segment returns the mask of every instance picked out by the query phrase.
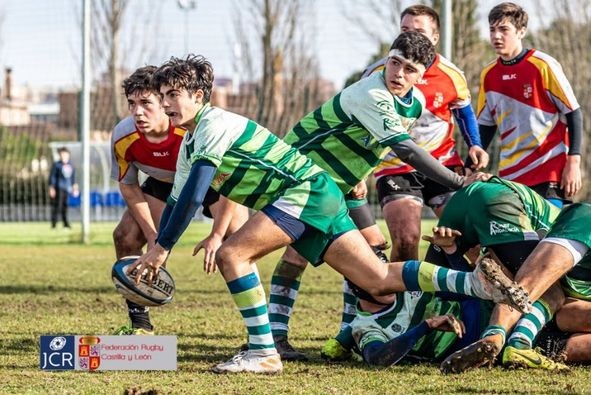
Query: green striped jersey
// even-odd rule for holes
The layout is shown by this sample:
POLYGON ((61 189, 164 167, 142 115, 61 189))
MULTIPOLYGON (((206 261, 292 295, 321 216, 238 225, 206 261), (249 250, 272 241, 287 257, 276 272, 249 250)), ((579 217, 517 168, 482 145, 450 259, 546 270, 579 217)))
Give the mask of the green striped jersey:
POLYGON ((408 131, 421 114, 425 101, 419 90, 413 88, 408 96, 410 100, 407 104, 400 98, 390 93, 385 84, 383 73, 379 72, 348 87, 314 111, 308 114, 296 124, 284 138, 286 142, 298 149, 331 175, 344 193, 348 192, 360 181, 370 174, 390 150, 391 146, 410 138, 408 131))
POLYGON ((178 156, 176 175, 171 197, 173 204, 177 200, 195 162, 202 159, 212 162, 217 168, 211 187, 233 201, 258 210, 275 200, 286 188, 300 183, 323 171, 307 158, 263 127, 242 116, 206 105, 196 116, 197 124, 194 132, 186 134, 178 156))
POLYGON ((558 215, 561 211, 527 186, 497 177, 491 177, 487 182, 474 182, 468 186, 457 191, 447 203, 437 225, 452 228, 461 232, 462 236, 455 241, 461 248, 468 248, 478 244, 488 246, 521 240, 538 240, 543 233, 548 231, 558 215))
MULTIPOLYGON (((353 335, 362 351, 367 344, 373 341, 387 342, 403 334, 423 321, 428 318, 448 314, 460 317, 461 308, 459 302, 442 300, 431 293, 417 291, 411 292, 400 292, 396 294, 396 300, 391 307, 374 314, 364 313, 360 308, 357 315, 351 324, 353 335)), ((432 331, 420 339, 413 348, 410 354, 428 358, 439 358, 457 338, 453 332, 432 331)))

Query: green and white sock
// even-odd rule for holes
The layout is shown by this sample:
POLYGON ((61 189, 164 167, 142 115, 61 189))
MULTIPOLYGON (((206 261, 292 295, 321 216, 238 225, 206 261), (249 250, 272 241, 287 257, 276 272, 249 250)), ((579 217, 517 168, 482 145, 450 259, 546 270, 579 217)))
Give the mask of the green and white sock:
POLYGON ((276 352, 269 321, 265 292, 256 274, 252 273, 238 278, 227 283, 228 288, 244 320, 248 333, 248 346, 249 350, 256 350, 265 354, 267 353, 271 354, 276 352))
POLYGON ((355 317, 357 312, 356 304, 357 302, 357 297, 353 293, 346 280, 343 280, 343 309, 341 323, 341 330, 342 330, 348 327, 355 317))
POLYGON ((444 291, 471 296, 479 296, 474 293, 473 289, 472 273, 454 270, 434 265, 430 263, 415 260, 405 261, 402 271, 402 278, 406 288, 409 291, 423 291, 427 292, 444 291))
POLYGON ((541 329, 551 320, 553 315, 549 307, 545 301, 538 299, 532 306, 532 311, 521 318, 517 323, 508 341, 508 344, 513 347, 520 349, 529 349, 533 347, 533 343, 535 338, 541 329))
POLYGON ((287 336, 289 329, 289 322, 293 308, 299 289, 302 276, 304 270, 280 259, 274 271, 271 282, 269 305, 269 316, 271 328, 273 336, 287 336))

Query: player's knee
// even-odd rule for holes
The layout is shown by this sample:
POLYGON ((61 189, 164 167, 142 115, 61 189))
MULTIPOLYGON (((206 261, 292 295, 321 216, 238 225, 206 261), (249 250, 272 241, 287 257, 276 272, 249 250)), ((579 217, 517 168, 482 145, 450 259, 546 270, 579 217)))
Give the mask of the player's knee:
POLYGON ((281 260, 289 264, 290 265, 297 267, 301 269, 305 269, 308 263, 306 259, 299 254, 293 249, 291 248, 287 248, 282 257, 281 260))
POLYGON ((412 249, 417 247, 420 241, 420 232, 413 229, 408 229, 398 235, 397 239, 398 245, 399 243, 400 248, 405 250, 412 249))
POLYGON ((139 235, 135 232, 130 231, 122 227, 118 226, 113 232, 113 240, 115 247, 117 251, 132 251, 133 253, 137 253, 137 251, 141 251, 141 249, 145 243, 145 241, 140 239, 139 235))
POLYGON ((223 274, 231 267, 235 264, 233 259, 236 255, 231 248, 225 247, 222 243, 222 245, 217 251, 215 256, 215 260, 219 270, 223 274))

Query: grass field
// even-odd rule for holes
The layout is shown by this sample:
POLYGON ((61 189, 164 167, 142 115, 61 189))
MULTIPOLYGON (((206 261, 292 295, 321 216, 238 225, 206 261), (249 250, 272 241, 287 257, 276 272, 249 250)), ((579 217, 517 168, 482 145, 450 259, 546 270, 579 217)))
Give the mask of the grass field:
MULTIPOLYGON (((518 393, 591 393, 591 373, 587 368, 577 367, 567 374, 555 374, 533 371, 508 371, 500 368, 484 369, 455 376, 441 376, 436 365, 398 366, 386 369, 373 369, 356 362, 326 364, 319 358, 319 350, 327 338, 336 334, 340 317, 341 295, 341 278, 326 265, 306 271, 291 325, 291 342, 310 355, 311 362, 285 363, 283 375, 271 377, 248 374, 219 376, 208 371, 212 365, 233 355, 246 338, 242 324, 220 275, 207 276, 201 272, 201 257, 191 257, 192 245, 209 231, 209 224, 193 224, 173 252, 168 266, 176 280, 178 294, 170 305, 152 310, 151 317, 159 334, 178 335, 178 370, 174 372, 44 372, 39 369, 39 336, 46 334, 107 334, 127 321, 123 301, 114 290, 109 276, 114 254, 110 239, 113 223, 92 224, 91 245, 78 245, 80 226, 75 224, 74 231, 50 230, 47 223, 1 224, 0 229, 0 393, 117 394, 132 388, 163 393, 196 394, 379 394, 518 393)), ((259 266, 266 290, 278 253, 263 260, 259 266)))

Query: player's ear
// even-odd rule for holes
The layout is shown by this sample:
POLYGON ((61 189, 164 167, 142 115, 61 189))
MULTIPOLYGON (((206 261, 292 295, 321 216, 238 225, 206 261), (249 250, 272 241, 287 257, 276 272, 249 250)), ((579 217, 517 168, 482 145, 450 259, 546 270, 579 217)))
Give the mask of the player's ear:
POLYGON ((194 92, 193 97, 196 103, 203 103, 204 93, 202 89, 198 89, 194 92))

